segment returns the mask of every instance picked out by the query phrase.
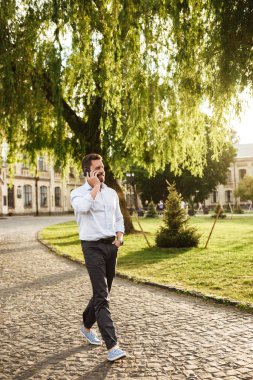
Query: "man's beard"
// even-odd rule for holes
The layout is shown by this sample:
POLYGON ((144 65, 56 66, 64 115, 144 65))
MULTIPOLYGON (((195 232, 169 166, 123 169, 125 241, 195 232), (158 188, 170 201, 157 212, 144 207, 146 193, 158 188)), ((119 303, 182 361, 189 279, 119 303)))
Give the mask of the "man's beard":
POLYGON ((100 174, 96 176, 98 177, 98 178, 101 183, 103 183, 105 180, 105 174, 100 174))

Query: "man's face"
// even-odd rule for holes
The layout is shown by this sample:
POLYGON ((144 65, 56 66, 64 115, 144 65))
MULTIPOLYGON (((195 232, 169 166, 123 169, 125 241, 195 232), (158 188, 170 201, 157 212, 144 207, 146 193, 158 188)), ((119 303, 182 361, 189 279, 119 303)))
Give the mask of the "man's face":
POLYGON ((105 172, 103 163, 101 159, 97 159, 99 160, 93 160, 91 161, 91 165, 90 167, 91 171, 96 171, 97 173, 98 179, 99 179, 101 183, 105 181, 105 172))

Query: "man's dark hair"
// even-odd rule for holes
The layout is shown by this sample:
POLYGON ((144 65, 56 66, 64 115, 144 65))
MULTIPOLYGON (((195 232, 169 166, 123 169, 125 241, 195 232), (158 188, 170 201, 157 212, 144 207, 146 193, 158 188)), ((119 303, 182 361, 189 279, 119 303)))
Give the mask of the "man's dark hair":
POLYGON ((84 173, 86 169, 90 169, 92 159, 93 160, 97 160, 101 159, 102 161, 102 157, 98 154, 94 153, 91 153, 87 155, 83 158, 82 163, 82 168, 84 173))

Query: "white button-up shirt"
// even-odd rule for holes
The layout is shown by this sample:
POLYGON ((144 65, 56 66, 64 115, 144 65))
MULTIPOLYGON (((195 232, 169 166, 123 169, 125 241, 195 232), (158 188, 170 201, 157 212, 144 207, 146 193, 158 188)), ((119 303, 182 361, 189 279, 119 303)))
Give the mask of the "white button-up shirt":
POLYGON ((115 236, 116 232, 120 232, 124 233, 124 223, 122 214, 120 209, 118 196, 115 190, 103 184, 97 194, 95 199, 93 199, 90 193, 92 187, 86 182, 85 184, 75 189, 71 193, 71 203, 74 210, 79 229, 79 236, 80 240, 94 241, 103 238, 115 236))

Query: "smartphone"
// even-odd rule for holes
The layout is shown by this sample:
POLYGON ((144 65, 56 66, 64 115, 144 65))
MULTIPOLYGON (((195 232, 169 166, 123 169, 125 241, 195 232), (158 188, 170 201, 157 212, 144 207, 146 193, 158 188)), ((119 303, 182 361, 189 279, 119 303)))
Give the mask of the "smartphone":
POLYGON ((92 169, 87 168, 84 170, 84 176, 86 177, 88 173, 90 176, 91 170, 92 169))

